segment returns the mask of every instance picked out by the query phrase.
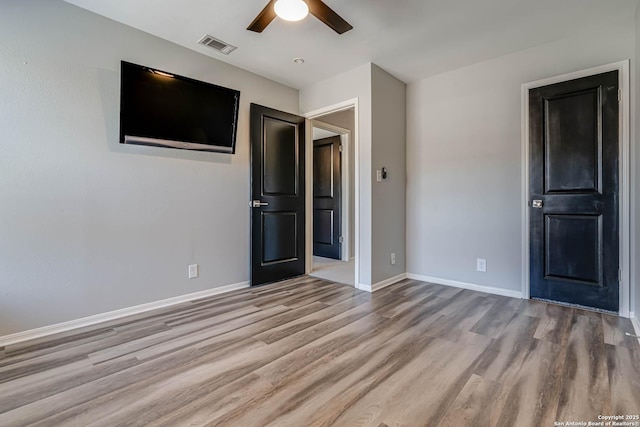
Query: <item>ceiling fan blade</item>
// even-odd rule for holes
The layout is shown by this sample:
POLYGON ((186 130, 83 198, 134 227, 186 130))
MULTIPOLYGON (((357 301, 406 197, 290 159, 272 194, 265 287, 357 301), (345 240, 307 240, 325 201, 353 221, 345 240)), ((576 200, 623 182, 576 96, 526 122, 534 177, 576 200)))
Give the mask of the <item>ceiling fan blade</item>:
POLYGON ((274 8, 275 0, 270 0, 266 6, 254 20, 247 29, 248 30, 260 33, 275 19, 276 15, 274 8))
POLYGON ((306 0, 309 7, 309 12, 340 35, 354 28, 321 0, 306 0))

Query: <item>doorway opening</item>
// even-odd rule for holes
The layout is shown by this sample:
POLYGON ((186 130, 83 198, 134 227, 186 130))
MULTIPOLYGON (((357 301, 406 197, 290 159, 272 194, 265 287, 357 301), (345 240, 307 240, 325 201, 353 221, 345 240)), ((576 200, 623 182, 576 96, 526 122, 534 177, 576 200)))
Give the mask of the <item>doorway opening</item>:
POLYGON ((357 180, 356 168, 357 158, 357 108, 356 101, 329 108, 319 113, 307 115, 309 119, 307 149, 308 205, 307 225, 308 275, 356 287, 357 282, 357 180))

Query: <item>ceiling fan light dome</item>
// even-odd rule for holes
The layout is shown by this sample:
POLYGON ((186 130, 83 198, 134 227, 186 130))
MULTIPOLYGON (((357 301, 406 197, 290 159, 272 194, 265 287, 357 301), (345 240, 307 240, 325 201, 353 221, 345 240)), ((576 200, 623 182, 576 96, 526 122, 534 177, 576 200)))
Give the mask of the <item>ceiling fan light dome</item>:
POLYGON ((303 19, 308 15, 309 11, 308 5, 302 0, 277 0, 274 6, 275 11, 278 16, 283 19, 289 21, 299 21, 303 19))

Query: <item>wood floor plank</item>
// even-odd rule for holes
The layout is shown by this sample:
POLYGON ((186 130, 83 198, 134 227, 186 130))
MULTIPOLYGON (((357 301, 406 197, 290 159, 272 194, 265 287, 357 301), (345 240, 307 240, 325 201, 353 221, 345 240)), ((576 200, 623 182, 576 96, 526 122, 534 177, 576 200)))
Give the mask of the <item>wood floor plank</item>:
POLYGON ((638 414, 640 410, 640 346, 629 348, 606 344, 605 349, 611 397, 610 396, 612 412, 616 414, 638 414))
POLYGON ((456 303, 450 305, 446 303, 446 309, 440 311, 444 316, 443 320, 428 331, 429 334, 454 342, 464 343, 485 348, 493 342, 491 338, 478 334, 471 330, 474 324, 486 317, 491 309, 496 304, 491 300, 470 291, 467 297, 458 299, 456 303), (455 307, 455 310, 450 310, 451 306, 455 307))
MULTIPOLYGON (((309 366, 320 357, 328 355, 333 359, 344 352, 371 339, 376 343, 385 342, 403 331, 410 330, 413 334, 418 328, 418 322, 425 324, 434 322, 437 318, 424 315, 434 306, 435 300, 431 306, 427 303, 413 313, 407 313, 392 320, 380 316, 376 313, 374 318, 369 314, 339 328, 334 328, 319 336, 318 340, 306 346, 302 347, 263 367, 256 372, 263 377, 268 378, 273 384, 280 385, 284 382, 289 381, 302 375, 309 366), (413 324, 415 329, 407 328, 408 324, 413 324)), ((335 321, 331 320, 328 325, 335 321)), ((338 322, 340 317, 336 317, 338 322)))
POLYGON ((235 382, 217 389, 206 395, 202 396, 198 399, 192 399, 187 405, 183 405, 175 410, 165 414, 148 423, 148 427, 202 426, 211 425, 211 421, 233 412, 238 406, 251 406, 255 400, 263 396, 272 394, 275 388, 271 383, 253 374, 242 378, 235 382))
MULTIPOLYGON (((262 367, 256 373, 276 387, 275 392, 253 403, 251 407, 241 406, 219 418, 212 421, 212 425, 226 426, 245 425, 315 425, 310 419, 309 409, 327 405, 319 403, 327 394, 340 393, 343 397, 342 401, 347 400, 344 382, 357 375, 361 385, 365 386, 366 381, 375 381, 378 375, 384 376, 384 372, 370 368, 384 359, 383 349, 378 348, 374 351, 370 345, 374 335, 381 331, 387 320, 380 317, 372 318, 366 317, 326 337, 322 341, 313 343, 315 351, 303 350, 297 353, 306 360, 305 366, 292 375, 281 376, 283 371, 269 367, 262 367), (358 354, 368 354, 367 360, 363 361, 353 357, 358 354), (366 371, 369 375, 359 375, 366 371)), ((331 416, 330 412, 325 416, 331 416)))
POLYGON ((366 420, 366 425, 373 426, 383 423, 393 426, 400 425, 414 425, 437 426, 472 375, 472 367, 479 356, 470 352, 461 352, 457 344, 435 337, 421 354, 414 358, 394 376, 373 390, 345 412, 335 423, 339 426, 350 426, 366 420))
POLYGON ((185 323, 174 324, 167 322, 162 322, 161 325, 168 326, 169 329, 156 334, 146 336, 135 340, 131 340, 96 351, 89 353, 88 355, 93 364, 98 364, 107 361, 119 358, 133 357, 132 354, 176 339, 180 337, 184 337, 189 334, 193 334, 204 329, 208 329, 220 333, 220 329, 215 327, 221 324, 234 321, 259 312, 261 310, 252 306, 249 306, 227 312, 209 314, 208 319, 196 319, 191 323, 183 324, 185 323))
MULTIPOLYGON (((414 357, 412 349, 419 348, 421 341, 431 341, 430 337, 423 333, 420 340, 405 325, 420 317, 419 313, 405 316, 403 323, 396 319, 392 321, 381 319, 382 323, 373 327, 365 322, 368 318, 357 321, 366 328, 359 332, 346 335, 344 329, 352 329, 355 324, 334 333, 312 344, 315 348, 303 348, 257 371, 262 376, 278 387, 282 392, 275 401, 269 400, 262 402, 261 407, 252 413, 272 413, 259 421, 256 425, 300 425, 301 419, 306 419, 307 425, 321 425, 330 422, 339 415, 344 406, 358 400, 361 395, 387 378, 388 374, 405 364, 394 359, 399 357, 405 359, 414 357), (343 397, 339 402, 316 403, 328 409, 331 404, 344 405, 328 411, 314 421, 314 417, 306 412, 308 405, 314 406, 307 400, 318 401, 329 398, 337 393, 343 397), (359 359, 359 354, 367 354, 366 360, 359 359), (280 409, 270 410, 275 404, 280 409), (392 351, 400 347, 402 352, 392 351), (384 342, 385 346, 380 346, 379 342, 384 342), (404 342, 399 347, 396 342, 404 342)), ((232 420, 238 424, 244 424, 252 421, 247 419, 232 420)), ((242 407, 239 413, 245 414, 247 409, 242 407)), ((428 317, 422 317, 423 322, 429 322, 428 317)), ((217 425, 223 420, 216 420, 217 425)))
POLYGON ((550 342, 533 339, 524 342, 527 346, 522 353, 525 358, 522 364, 515 362, 516 369, 509 370, 501 379, 500 387, 494 395, 494 399, 487 409, 490 413, 490 426, 504 426, 529 425, 533 423, 540 425, 554 425, 559 399, 566 351, 563 347, 550 342))
MULTIPOLYGON (((367 399, 374 390, 385 387, 399 371, 421 355, 426 347, 434 340, 429 336, 416 337, 400 334, 387 340, 383 346, 367 344, 353 350, 352 354, 342 354, 332 366, 328 366, 311 381, 305 378, 304 386, 286 406, 280 406, 272 415, 267 425, 302 425, 317 426, 338 424, 337 420, 361 400, 367 399), (358 354, 367 354, 366 360, 359 360, 358 354), (317 407, 325 408, 325 411, 316 411, 317 407), (340 395, 341 399, 335 399, 335 395, 340 395)), ((317 363, 323 363, 322 359, 317 363)), ((297 388, 291 384, 291 388, 297 388)))
POLYGON ((62 369, 52 370, 47 377, 38 376, 30 378, 28 383, 22 385, 20 381, 10 383, 4 390, 0 391, 0 414, 66 391, 93 381, 127 369, 140 364, 139 360, 132 358, 112 363, 95 366, 69 364, 62 369), (42 387, 43 383, 47 384, 46 388, 42 387))
POLYGON ((502 333, 484 352, 475 371, 475 373, 486 378, 502 383, 507 383, 512 380, 526 360, 533 337, 539 323, 539 319, 520 315, 514 315, 506 328, 502 333))
POLYGON ((499 298, 496 298, 496 301, 491 308, 470 330, 472 332, 493 338, 497 338, 508 324, 513 315, 517 312, 521 304, 521 301, 510 298, 503 297, 499 298))
POLYGON ((628 319, 533 301, 524 301, 407 279, 372 294, 316 278, 302 277, 274 284, 235 291, 0 348, 0 426, 43 426, 294 426, 546 426, 559 419, 593 419, 601 413, 640 414, 640 345, 623 334, 633 329, 628 319))
MULTIPOLYGON (((223 425, 227 423, 231 425, 259 425, 269 423, 268 419, 252 417, 248 419, 237 419, 248 413, 262 413, 270 409, 280 401, 290 402, 293 396, 298 396, 305 392, 289 385, 298 381, 307 382, 311 378, 307 372, 322 372, 320 382, 326 383, 326 376, 322 369, 336 364, 337 359, 341 357, 351 363, 360 364, 357 358, 344 356, 345 352, 353 351, 353 346, 358 346, 368 342, 370 338, 380 339, 391 338, 406 328, 402 326, 396 320, 397 329, 381 334, 381 324, 390 322, 380 316, 372 317, 350 316, 353 320, 349 322, 341 322, 341 318, 347 318, 346 313, 324 323, 330 328, 317 328, 304 334, 305 339, 319 337, 319 339, 288 353, 282 357, 256 371, 260 376, 276 386, 275 393, 281 390, 287 395, 276 394, 277 399, 275 403, 265 402, 268 398, 273 400, 273 396, 267 395, 254 399, 246 404, 251 406, 238 407, 233 411, 215 419, 212 425, 223 425), (332 363, 325 363, 323 359, 330 359, 332 363), (340 327, 334 327, 341 323, 340 327)), ((367 306, 361 306, 351 311, 356 313, 367 306)), ((201 412, 198 418, 207 417, 201 412)), ((318 391, 313 386, 310 390, 318 391)), ((343 378, 340 371, 338 377, 343 378)), ((368 352, 365 350, 354 353, 368 352)), ((201 410, 207 412, 209 408, 201 410)))
MULTIPOLYGON (((225 362, 232 365, 231 370, 245 369, 248 365, 254 373, 260 373, 263 366, 273 360, 277 360, 286 355, 290 354, 294 348, 299 347, 299 343, 300 339, 314 339, 308 335, 304 337, 300 336, 293 336, 289 338, 284 342, 280 342, 275 346, 270 346, 255 352, 245 353, 240 361, 236 360, 225 362)), ((345 349, 355 336, 363 336, 362 331, 372 331, 372 319, 368 318, 362 318, 357 321, 350 324, 346 327, 339 329, 339 333, 330 334, 326 336, 320 335, 325 340, 321 345, 314 340, 308 345, 313 345, 316 351, 304 348, 308 355, 314 360, 322 356, 325 352, 329 352, 336 349, 345 349)), ((231 410, 215 421, 215 425, 223 425, 226 423, 241 423, 249 425, 241 421, 239 421, 235 418, 246 413, 246 408, 236 408, 231 410)), ((205 408, 201 409, 205 414, 200 413, 199 418, 211 417, 215 415, 208 412, 211 411, 208 401, 204 401, 205 408)), ((256 417, 252 417, 252 422, 256 420, 256 417)), ((255 398, 251 403, 255 405, 255 398)), ((165 403, 164 409, 168 408, 165 403)), ((268 383, 273 384, 273 380, 268 383)))
POLYGON ((354 288, 346 286, 340 289, 341 293, 327 297, 322 297, 319 301, 326 304, 331 305, 337 304, 347 300, 356 299, 366 299, 367 301, 371 301, 372 295, 366 292, 362 292, 354 288))
POLYGON ((521 304, 520 314, 533 317, 540 319, 539 325, 533 338, 545 340, 563 345, 566 345, 576 312, 576 310, 572 308, 530 300, 523 300, 521 304))
POLYGON ((592 411, 601 414, 611 413, 611 401, 609 380, 602 319, 594 318, 578 315, 570 334, 563 375, 562 390, 558 412, 557 419, 577 419, 581 416, 592 411))
POLYGON ((626 319, 611 315, 603 314, 601 316, 603 324, 603 328, 605 343, 608 344, 618 346, 623 346, 629 348, 637 348, 638 340, 631 336, 627 336, 626 333, 634 335, 636 334, 632 324, 626 319))
POLYGON ((495 398, 495 395, 500 386, 499 384, 474 374, 469 379, 463 388, 447 411, 439 425, 441 427, 459 427, 486 426, 490 425, 490 418, 491 412, 486 409, 491 407, 495 398))
MULTIPOLYGON (((345 301, 329 306, 322 310, 317 311, 282 325, 274 327, 261 333, 254 335, 254 338, 268 344, 272 344, 306 329, 311 328, 320 324, 327 320, 337 318, 355 308, 364 304, 369 301, 369 298, 359 298, 356 296, 345 301)), ((364 306, 359 310, 366 315, 370 310, 370 306, 364 306)))
MULTIPOLYGON (((121 371, 117 373, 49 397, 9 412, 7 418, 0 414, 0 425, 30 425, 39 426, 64 425, 77 426, 103 419, 104 414, 118 413, 119 409, 130 403, 135 402, 157 389, 159 384, 170 384, 173 379, 184 375, 188 376, 195 369, 212 361, 232 359, 237 355, 265 346, 261 343, 248 341, 216 352, 205 353, 194 349, 185 349, 121 371), (10 424, 4 420, 19 419, 17 424, 10 424)), ((237 372, 228 376, 224 370, 216 372, 220 378, 208 383, 216 387, 244 376, 245 372, 237 372)), ((188 391, 199 384, 195 382, 179 393, 188 399, 188 391)), ((170 388, 171 395, 165 401, 175 401, 175 388, 170 388)), ((164 399, 155 403, 164 403, 164 399)), ((211 380, 207 375, 205 381, 211 380)))

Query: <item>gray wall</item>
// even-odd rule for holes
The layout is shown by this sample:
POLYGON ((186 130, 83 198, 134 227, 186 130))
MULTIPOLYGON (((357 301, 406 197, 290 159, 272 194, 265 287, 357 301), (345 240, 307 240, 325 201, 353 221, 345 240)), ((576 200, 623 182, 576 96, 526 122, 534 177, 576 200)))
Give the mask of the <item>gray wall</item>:
POLYGON ((359 108, 358 114, 359 148, 358 154, 360 186, 359 220, 360 242, 359 262, 360 284, 370 286, 405 272, 406 247, 405 236, 405 191, 406 157, 405 153, 406 129, 406 85, 373 64, 366 65, 300 90, 300 108, 303 114, 357 97, 359 108), (378 184, 375 179, 376 170, 384 166, 389 167, 390 179, 378 184), (392 266, 390 262, 391 251, 397 254, 397 264, 392 266))
POLYGON ((372 167, 375 177, 375 171, 386 167, 388 171, 388 178, 379 183, 374 180, 372 191, 372 283, 377 283, 406 272, 406 124, 406 85, 374 64, 372 70, 372 167), (396 254, 396 264, 392 265, 390 259, 391 252, 396 254))
POLYGON ((249 197, 249 102, 254 102, 298 113, 298 91, 98 16, 57 0, 3 1, 0 16, 0 137, 2 150, 0 162, 0 335, 16 332, 117 309, 248 280, 249 250, 249 220, 247 204, 249 197), (120 60, 132 61, 240 90, 241 107, 235 156, 118 145, 120 60), (187 280, 187 264, 200 263, 200 279, 187 280))
POLYGON ((360 251, 358 255, 360 284, 371 285, 371 232, 372 228, 371 219, 371 190, 372 180, 371 157, 372 126, 371 121, 371 70, 372 64, 366 64, 357 68, 341 74, 329 79, 301 89, 300 94, 300 112, 304 114, 352 99, 357 97, 359 107, 358 116, 359 148, 358 152, 359 162, 360 193, 359 214, 360 251))
POLYGON ((354 146, 355 114, 353 110, 346 110, 320 117, 319 120, 325 123, 334 125, 351 131, 352 140, 350 141, 349 154, 349 239, 349 248, 350 258, 355 257, 355 157, 353 148, 354 146))
POLYGON ((561 40, 467 67, 413 83, 408 86, 407 166, 408 172, 407 197, 407 236, 408 272, 422 275, 519 291, 521 287, 522 257, 521 215, 522 211, 521 160, 521 84, 634 57, 635 24, 632 16, 624 21, 561 40), (476 272, 476 258, 487 258, 487 273, 476 272))

